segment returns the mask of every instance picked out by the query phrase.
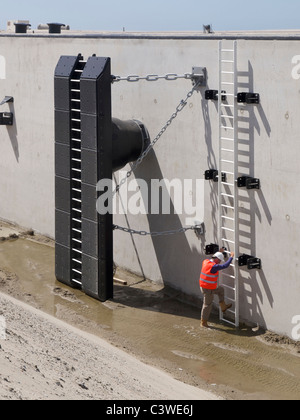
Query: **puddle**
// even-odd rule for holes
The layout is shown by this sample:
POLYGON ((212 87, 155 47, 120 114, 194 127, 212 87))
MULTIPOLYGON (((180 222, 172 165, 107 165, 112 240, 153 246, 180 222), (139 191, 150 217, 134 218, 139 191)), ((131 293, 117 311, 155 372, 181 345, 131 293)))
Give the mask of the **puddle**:
MULTIPOLYGON (((137 357, 142 361, 165 370, 181 381, 209 390, 229 399, 300 399, 300 355, 295 347, 293 352, 281 346, 268 346, 261 331, 254 331, 246 327, 236 330, 221 324, 215 319, 210 330, 203 330, 199 327, 200 309, 176 301, 176 292, 146 281, 141 282, 139 278, 127 277, 129 286, 115 285, 114 299, 103 304, 87 296, 79 290, 73 290, 56 281, 54 273, 54 248, 24 239, 0 242, 0 291, 8 294, 75 326, 104 338, 114 345, 137 357)), ((118 273, 118 277, 122 278, 122 273, 118 273)))

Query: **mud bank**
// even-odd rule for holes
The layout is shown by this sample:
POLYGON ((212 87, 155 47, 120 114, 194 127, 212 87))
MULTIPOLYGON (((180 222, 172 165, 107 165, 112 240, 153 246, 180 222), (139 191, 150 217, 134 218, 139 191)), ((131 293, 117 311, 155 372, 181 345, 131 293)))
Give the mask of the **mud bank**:
MULTIPOLYGON (((118 277, 127 281, 127 286, 115 285, 115 295, 113 300, 102 304, 88 297, 78 290, 71 289, 57 282, 54 275, 54 249, 51 241, 46 244, 31 235, 23 235, 23 239, 9 239, 0 243, 0 291, 16 298, 56 318, 106 341, 142 362, 165 371, 178 381, 228 399, 300 399, 300 344, 274 334, 243 326, 237 330, 219 323, 218 319, 213 319, 211 330, 203 330, 199 327, 200 309, 178 302, 176 292, 125 273, 119 272, 118 277)), ((156 398, 154 393, 148 398, 156 398)), ((80 351, 85 352, 84 344, 80 351)), ((75 386, 76 396, 79 388, 75 386)), ((119 394, 115 398, 121 398, 119 394)))

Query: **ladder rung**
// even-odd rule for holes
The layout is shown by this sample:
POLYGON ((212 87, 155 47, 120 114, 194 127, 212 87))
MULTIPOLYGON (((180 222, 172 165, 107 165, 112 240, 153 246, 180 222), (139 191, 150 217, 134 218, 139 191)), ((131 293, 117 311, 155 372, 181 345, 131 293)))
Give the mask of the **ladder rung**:
POLYGON ((227 309, 227 311, 225 311, 231 313, 235 315, 235 311, 231 309, 227 309))
POLYGON ((235 244, 235 242, 231 240, 225 239, 227 238, 222 238, 221 240, 225 242, 232 243, 230 244, 235 244))
POLYGON ((222 148, 221 151, 234 153, 235 151, 230 149, 222 148))
POLYGON ((73 158, 72 157, 72 161, 81 162, 81 159, 73 158))
POLYGON ((236 303, 235 299, 234 299, 227 297, 226 296, 226 300, 228 300, 234 303, 236 303))
POLYGON ((72 211, 79 212, 77 213, 82 213, 82 210, 74 208, 72 208, 72 211))
POLYGON ((72 170, 76 172, 81 172, 79 173, 83 172, 79 169, 72 168, 72 170))
POLYGON ((236 73, 227 71, 223 71, 220 73, 225 74, 230 74, 234 75, 236 73))
MULTIPOLYGON (((223 126, 222 124, 221 128, 224 129, 234 130, 234 128, 232 127, 223 126)), ((80 131, 80 130, 79 129, 79 131, 80 131)))
POLYGON ((72 269, 72 271, 77 273, 81 275, 82 275, 82 272, 76 269, 72 269))
POLYGON ((72 241, 82 244, 82 241, 74 238, 72 238, 72 241))
POLYGON ((72 231, 82 234, 82 231, 78 229, 74 228, 72 228, 72 231))
POLYGON ((234 234, 235 231, 236 230, 225 227, 221 227, 221 229, 226 231, 233 232, 234 234))
POLYGON ((232 60, 221 60, 222 63, 234 63, 234 61, 232 60))
POLYGON ((222 52, 235 52, 235 50, 229 49, 221 49, 222 52))
POLYGON ((82 223, 82 221, 78 219, 74 218, 72 218, 72 220, 78 223, 82 223))
POLYGON ((235 210, 235 207, 230 206, 223 204, 221 204, 222 207, 227 208, 234 210, 235 210))
MULTIPOLYGON (((235 279, 235 276, 234 275, 226 274, 228 273, 223 273, 223 277, 224 276, 231 278, 231 279, 235 279)), ((228 287, 230 287, 229 285, 228 287)))
POLYGON ((224 318, 221 318, 221 320, 231 325, 236 327, 236 324, 224 318))
POLYGON ((232 119, 233 121, 234 117, 232 116, 230 116, 223 114, 220 116, 223 118, 232 119))
POLYGON ((220 82, 224 85, 227 85, 234 86, 234 83, 232 82, 220 82))
POLYGON ((77 263, 82 265, 82 261, 77 260, 77 259, 74 258, 71 260, 77 263))
POLYGON ((235 219, 227 216, 221 216, 222 218, 227 220, 234 221, 235 221, 235 219))
POLYGON ((79 280, 72 279, 72 282, 76 283, 82 286, 82 282, 78 281, 79 280))
POLYGON ((82 253, 83 252, 78 249, 72 248, 72 251, 77 253, 82 254, 82 253))
POLYGON ((72 198, 72 200, 77 202, 82 203, 82 200, 74 198, 72 198))
POLYGON ((234 184, 226 182, 221 182, 223 186, 224 185, 225 185, 233 187, 236 186, 234 184))
POLYGON ((223 193, 221 193, 222 196, 231 198, 235 198, 235 196, 231 194, 223 193))
POLYGON ((235 291, 235 288, 233 288, 230 286, 223 284, 222 283, 222 287, 224 287, 231 290, 235 291))
POLYGON ((81 132, 81 129, 77 129, 73 128, 70 130, 77 132, 81 132))
MULTIPOLYGON (((234 173, 226 171, 221 171, 224 173, 228 175, 233 175, 234 177, 234 173)), ((224 184, 226 184, 225 182, 224 184)), ((230 185, 232 185, 231 183, 230 185)))
POLYGON ((234 141, 235 139, 230 138, 226 137, 221 137, 221 140, 230 141, 234 141))
POLYGON ((227 160, 221 159, 221 162, 226 163, 234 164, 234 161, 227 160))

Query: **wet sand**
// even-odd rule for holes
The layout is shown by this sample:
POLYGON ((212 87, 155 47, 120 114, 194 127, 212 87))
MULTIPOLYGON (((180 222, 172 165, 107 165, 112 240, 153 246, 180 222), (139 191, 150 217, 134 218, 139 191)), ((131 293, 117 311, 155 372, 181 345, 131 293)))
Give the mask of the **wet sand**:
POLYGON ((53 243, 45 238, 33 238, 25 234, 23 239, 11 239, 0 243, 0 292, 5 293, 85 332, 105 340, 109 343, 146 364, 160 369, 182 383, 210 392, 227 399, 300 399, 300 344, 274 334, 244 326, 237 330, 219 323, 218 318, 212 319, 212 329, 203 331, 199 326, 200 309, 178 301, 177 292, 119 271, 117 277, 127 280, 128 286, 115 285, 115 294, 114 299, 103 304, 88 297, 79 290, 74 290, 57 282, 54 275, 54 250, 53 243), (29 239, 39 239, 38 243, 29 239))

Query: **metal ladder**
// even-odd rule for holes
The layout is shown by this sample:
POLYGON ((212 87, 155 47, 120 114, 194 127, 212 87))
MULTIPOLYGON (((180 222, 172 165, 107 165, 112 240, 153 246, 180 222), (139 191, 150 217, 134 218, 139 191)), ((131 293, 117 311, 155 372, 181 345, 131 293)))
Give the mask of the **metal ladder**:
POLYGON ((86 62, 80 59, 79 60, 72 76, 70 90, 71 96, 71 248, 71 278, 76 286, 82 286, 82 192, 81 161, 81 113, 80 90, 80 79, 86 62))
POLYGON ((218 103, 219 121, 219 177, 218 182, 219 186, 218 191, 219 217, 219 235, 222 246, 227 249, 226 253, 235 252, 235 258, 231 265, 230 269, 220 272, 220 284, 225 290, 226 302, 232 303, 232 309, 227 311, 225 316, 220 309, 220 319, 236 327, 239 327, 239 287, 238 270, 236 258, 239 250, 238 241, 238 191, 237 187, 238 167, 238 124, 237 91, 238 87, 237 80, 237 41, 226 41, 224 40, 219 42, 219 99, 218 103))

